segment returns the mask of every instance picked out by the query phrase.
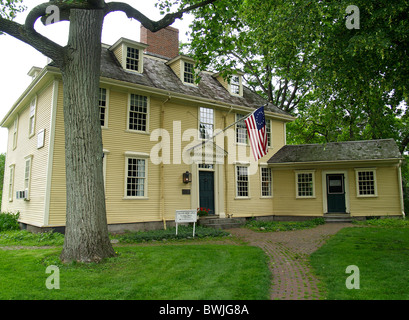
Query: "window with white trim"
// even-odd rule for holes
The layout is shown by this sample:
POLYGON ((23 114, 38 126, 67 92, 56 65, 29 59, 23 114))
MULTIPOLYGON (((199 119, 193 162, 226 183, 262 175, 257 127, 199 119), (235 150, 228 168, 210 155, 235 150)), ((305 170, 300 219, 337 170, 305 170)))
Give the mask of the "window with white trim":
POLYGON ((26 192, 25 197, 26 200, 29 200, 30 196, 31 175, 32 160, 32 156, 29 156, 25 158, 25 162, 24 179, 24 191, 26 192))
POLYGON ((240 95, 240 77, 236 75, 234 76, 232 76, 230 86, 232 95, 233 94, 240 95))
POLYGON ((139 49, 128 46, 125 48, 127 49, 126 60, 126 69, 134 71, 139 71, 139 63, 140 59, 139 55, 140 55, 139 49))
POLYGON ((37 99, 35 98, 30 102, 30 106, 29 123, 29 135, 30 137, 34 135, 35 131, 35 121, 36 107, 36 103, 37 99))
POLYGON ((210 108, 208 108, 200 107, 199 112, 200 121, 199 126, 200 138, 203 139, 208 139, 212 137, 213 136, 214 126, 214 110, 210 108))
POLYGON ((130 94, 129 102, 128 123, 128 129, 131 130, 138 131, 147 132, 148 124, 148 97, 135 94, 130 94))
POLYGON ((183 64, 184 68, 183 76, 183 80, 185 83, 194 84, 194 65, 193 63, 185 62, 184 60, 183 64))
POLYGON ((14 177, 15 165, 11 165, 9 168, 9 184, 8 195, 9 201, 13 201, 14 185, 14 177))
POLYGON ((246 166, 236 166, 236 196, 239 197, 249 197, 249 180, 248 167, 246 166))
POLYGON ((146 194, 147 167, 147 163, 146 159, 127 157, 127 168, 126 173, 127 171, 126 184, 126 197, 146 197, 147 193, 146 194))
POLYGON ((314 175, 314 171, 305 171, 301 172, 296 172, 296 197, 299 198, 310 198, 315 197, 314 175))
POLYGON ((271 197, 272 195, 272 175, 271 168, 265 167, 261 167, 260 169, 261 177, 261 196, 264 197, 271 197))
POLYGON ((271 120, 269 119, 265 119, 266 125, 267 142, 267 145, 269 148, 272 147, 271 130, 271 120))
POLYGON ((355 169, 356 173, 357 196, 360 197, 366 197, 377 196, 376 175, 376 169, 355 169))
POLYGON ((99 103, 100 117, 100 121, 101 127, 107 127, 107 89, 103 88, 99 88, 99 103))
POLYGON ((236 124, 236 143, 247 144, 247 129, 244 119, 245 121, 245 115, 241 114, 236 114, 236 121, 240 121, 238 122, 236 124), (238 120, 242 119, 241 121, 238 120))

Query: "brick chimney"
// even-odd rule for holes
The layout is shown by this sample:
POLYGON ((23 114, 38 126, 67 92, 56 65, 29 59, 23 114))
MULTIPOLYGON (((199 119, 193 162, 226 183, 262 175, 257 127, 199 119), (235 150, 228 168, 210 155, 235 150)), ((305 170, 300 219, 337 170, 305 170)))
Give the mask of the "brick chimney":
POLYGON ((172 59, 179 55, 179 30, 175 28, 171 27, 167 27, 158 31, 154 33, 150 31, 141 25, 140 34, 140 42, 150 45, 145 51, 151 53, 156 54, 172 59))

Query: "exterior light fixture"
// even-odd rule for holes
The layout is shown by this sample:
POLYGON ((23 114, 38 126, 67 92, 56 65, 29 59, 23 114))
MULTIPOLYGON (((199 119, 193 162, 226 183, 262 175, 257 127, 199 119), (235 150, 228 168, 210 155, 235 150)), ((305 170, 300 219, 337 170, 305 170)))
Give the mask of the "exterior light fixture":
POLYGON ((192 175, 189 171, 185 171, 187 172, 183 173, 183 183, 187 184, 188 183, 192 181, 192 175))

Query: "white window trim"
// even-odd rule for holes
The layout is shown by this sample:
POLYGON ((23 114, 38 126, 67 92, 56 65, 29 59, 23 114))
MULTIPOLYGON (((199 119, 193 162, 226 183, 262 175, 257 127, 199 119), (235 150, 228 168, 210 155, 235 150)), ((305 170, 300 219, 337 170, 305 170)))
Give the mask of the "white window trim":
POLYGON ((8 191, 9 193, 8 198, 9 202, 12 202, 13 200, 14 190, 14 186, 15 168, 15 164, 13 164, 9 166, 9 178, 8 191))
POLYGON ((247 163, 236 163, 234 167, 235 169, 235 198, 236 200, 247 199, 251 199, 250 186, 249 164, 247 163), (247 170, 247 191, 248 195, 246 196, 239 196, 238 193, 238 179, 237 168, 239 167, 245 167, 247 170))
POLYGON ((354 168, 355 172, 356 190, 356 196, 359 198, 373 198, 378 197, 377 182, 376 168, 354 168), (361 195, 359 192, 359 177, 358 172, 369 171, 373 172, 374 182, 374 194, 366 195, 361 195))
POLYGON ((235 74, 237 75, 233 75, 229 83, 228 84, 228 88, 231 95, 236 96, 242 97, 243 96, 243 92, 242 77, 243 76, 239 75, 235 74), (233 77, 238 77, 239 79, 239 85, 238 83, 239 89, 239 93, 234 93, 232 89, 232 85, 231 82, 233 77))
POLYGON ((145 134, 149 134, 149 130, 150 114, 150 96, 145 96, 141 94, 135 93, 129 93, 128 96, 127 116, 127 121, 126 132, 137 133, 145 134), (146 125, 146 129, 145 131, 139 130, 129 129, 130 104, 131 100, 131 96, 132 94, 146 97, 147 99, 147 110, 146 125))
POLYGON ((140 152, 126 151, 125 154, 125 169, 124 190, 124 195, 123 199, 126 200, 148 200, 148 177, 149 175, 148 170, 149 162, 148 160, 150 156, 149 154, 140 152), (132 159, 145 160, 145 168, 144 189, 144 196, 128 196, 127 193, 127 189, 128 167, 128 159, 132 159))
POLYGON ((124 70, 135 73, 136 74, 142 74, 143 72, 143 65, 144 65, 143 61, 144 59, 143 48, 136 45, 131 45, 127 43, 123 43, 122 46, 122 66, 124 70), (136 49, 139 51, 138 70, 138 71, 126 68, 127 52, 127 48, 129 47, 135 49, 136 49))
POLYGON ((203 107, 199 107, 198 110, 198 140, 200 140, 204 141, 210 138, 203 138, 201 137, 200 126, 201 122, 202 124, 201 118, 201 114, 200 110, 201 108, 208 109, 213 111, 213 128, 212 137, 214 137, 215 131, 215 119, 216 121, 215 114, 215 109, 211 108, 203 107))
POLYGON ((315 185, 316 185, 315 180, 315 170, 295 170, 295 189, 296 199, 311 199, 316 198, 315 185), (313 194, 310 196, 300 196, 298 193, 298 176, 301 174, 309 174, 311 173, 312 175, 312 190, 313 194))
POLYGON ((260 164, 260 198, 266 199, 273 198, 273 173, 272 168, 268 167, 267 164, 260 164), (267 196, 263 196, 263 189, 262 191, 263 186, 263 182, 262 169, 269 169, 270 171, 270 175, 271 179, 270 184, 270 192, 271 194, 267 196))
POLYGON ((36 121, 37 105, 37 96, 30 101, 29 108, 29 119, 28 130, 29 138, 33 137, 35 134, 36 121), (32 116, 31 114, 31 108, 33 104, 34 106, 34 112, 32 116), (33 122, 31 120, 33 117, 33 122), (34 123, 32 125, 31 127, 31 123, 34 123))
POLYGON ((29 155, 24 158, 24 176, 23 174, 24 182, 24 191, 27 192, 25 199, 26 201, 30 200, 31 188, 32 169, 32 161, 33 155, 29 155), (28 175, 27 188, 26 185, 26 171, 27 163, 29 160, 29 170, 28 175))
MULTIPOLYGON (((105 89, 106 91, 106 100, 105 113, 104 126, 101 126, 101 128, 106 129, 108 129, 109 111, 109 100, 110 90, 108 88, 101 86, 100 89, 105 89)), ((100 106, 99 107, 100 109, 100 106)))
POLYGON ((236 113, 235 116, 235 120, 237 123, 235 125, 235 130, 234 135, 235 133, 234 139, 236 145, 248 146, 249 145, 249 141, 247 131, 246 132, 246 143, 240 142, 237 141, 237 137, 238 123, 238 116, 240 115, 242 116, 242 120, 244 123, 245 117, 247 115, 240 113, 236 113))
MULTIPOLYGON (((266 117, 265 121, 266 119, 266 129, 267 127, 267 123, 269 123, 270 129, 268 140, 268 146, 266 147, 270 148, 273 148, 273 144, 272 127, 272 123, 271 119, 267 119, 266 117)), ((268 132, 267 133, 268 135, 268 132)))

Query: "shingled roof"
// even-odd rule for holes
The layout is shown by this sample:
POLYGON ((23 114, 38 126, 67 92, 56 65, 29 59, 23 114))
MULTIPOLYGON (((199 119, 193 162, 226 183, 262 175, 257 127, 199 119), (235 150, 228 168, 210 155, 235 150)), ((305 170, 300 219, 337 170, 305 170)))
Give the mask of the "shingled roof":
POLYGON ((287 145, 283 147, 274 155, 268 160, 268 164, 284 164, 297 163, 326 162, 374 160, 398 160, 402 158, 396 143, 393 139, 384 139, 380 140, 353 141, 347 142, 340 142, 321 144, 287 145))
POLYGON ((291 115, 272 104, 249 89, 243 86, 243 97, 234 96, 229 93, 211 73, 205 72, 200 73, 201 80, 198 86, 191 86, 183 84, 181 80, 176 76, 170 67, 166 65, 167 60, 158 58, 145 53, 143 73, 139 74, 125 70, 120 65, 111 51, 103 45, 101 59, 101 76, 108 78, 159 89, 167 91, 170 93, 176 93, 198 97, 229 104, 234 105, 252 108, 257 108, 264 105, 266 110, 280 115, 287 116, 290 120, 291 115))

